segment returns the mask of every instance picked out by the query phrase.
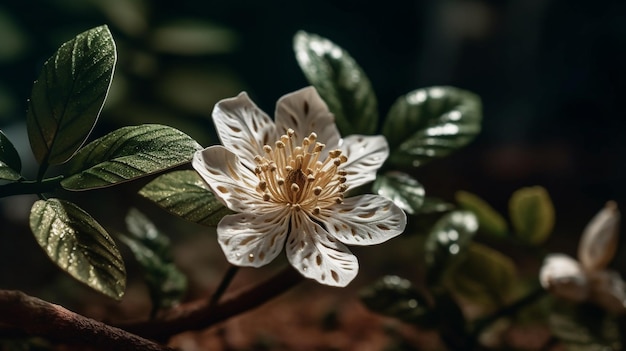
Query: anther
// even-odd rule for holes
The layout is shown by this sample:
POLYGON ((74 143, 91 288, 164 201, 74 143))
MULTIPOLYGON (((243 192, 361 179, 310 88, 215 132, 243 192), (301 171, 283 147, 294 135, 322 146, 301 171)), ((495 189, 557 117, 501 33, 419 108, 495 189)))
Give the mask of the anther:
POLYGON ((299 212, 300 210, 301 212, 301 208, 300 204, 294 204, 293 207, 295 210, 299 212))
POLYGON ((319 207, 315 207, 312 212, 313 212, 314 215, 319 215, 321 212, 321 208, 319 207))
POLYGON ((313 188, 313 192, 315 196, 319 196, 321 193, 323 189, 321 188, 323 187, 317 186, 313 188))
POLYGON ((347 176, 348 172, 345 170, 338 170, 337 173, 340 176, 347 176))
POLYGON ((343 155, 340 155, 339 160, 340 158, 341 163, 343 163, 347 162, 348 159, 347 156, 343 155))
POLYGON ((300 190, 300 188, 297 183, 292 183, 290 188, 291 192, 296 193, 300 190))
POLYGON ((264 151, 269 154, 273 151, 272 150, 271 146, 267 145, 264 145, 263 148, 264 151))
POLYGON ((316 179, 314 175, 310 174, 307 177, 307 181, 312 182, 316 180, 314 179, 316 179))
POLYGON ((317 142, 314 147, 313 152, 321 152, 325 146, 326 145, 318 142, 317 142))
POLYGON ((259 186, 260 190, 264 192, 267 188, 267 182, 265 181, 261 181, 259 184, 259 186))
POLYGON ((341 192, 345 192, 348 188, 348 185, 346 184, 341 184, 339 187, 339 191, 341 192))
POLYGON ((283 178, 277 178, 277 184, 280 186, 284 185, 285 181, 283 178))
POLYGON ((341 151, 342 150, 337 149, 329 151, 329 157, 334 158, 336 158, 340 156, 341 155, 341 151))
POLYGON ((296 132, 292 129, 290 127, 287 131, 287 135, 290 137, 292 137, 295 133, 296 132))
POLYGON ((341 161, 339 158, 335 158, 333 161, 333 163, 336 167, 337 166, 341 165, 342 162, 341 161))
POLYGON ((266 201, 270 201, 271 198, 269 193, 265 193, 263 196, 263 200, 266 201))
POLYGON ((259 155, 255 155, 257 156, 254 156, 254 160, 257 164, 261 164, 263 162, 263 158, 259 155))
POLYGON ((285 148, 285 143, 283 141, 279 140, 280 141, 276 141, 275 144, 276 148, 283 149, 285 148))
POLYGON ((341 176, 340 178, 339 176, 339 183, 343 184, 344 183, 348 180, 347 179, 345 176, 341 176))

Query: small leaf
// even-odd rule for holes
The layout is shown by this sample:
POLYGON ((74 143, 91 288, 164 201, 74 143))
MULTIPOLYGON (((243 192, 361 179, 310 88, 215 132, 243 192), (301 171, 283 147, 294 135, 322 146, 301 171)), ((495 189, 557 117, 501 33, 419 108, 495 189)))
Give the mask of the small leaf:
POLYGON ((409 214, 413 214, 420 209, 424 202, 424 198, 425 194, 423 186, 416 180, 406 173, 398 172, 389 172, 383 175, 379 175, 376 179, 373 185, 373 190, 374 192, 391 200, 399 207, 409 214))
POLYGON ((140 190, 139 194, 155 203, 170 213, 192 222, 210 226, 216 225, 224 216, 233 213, 221 203, 210 190, 198 173, 192 170, 185 170, 171 172, 158 177, 149 183, 140 190))
POLYGON ((27 116, 27 126, 30 143, 36 159, 41 164, 60 164, 66 162, 80 147, 85 142, 97 120, 106 98, 112 80, 116 58, 115 44, 107 26, 100 26, 79 34, 73 39, 63 44, 53 56, 45 62, 39 77, 33 85, 27 116))
POLYGON ((471 142, 481 130, 482 111, 480 98, 471 92, 452 87, 432 87, 413 91, 397 99, 390 109, 383 125, 382 133, 387 138, 391 151, 388 161, 393 165, 418 167, 435 158, 443 157, 471 142))
POLYGON ((463 209, 468 210, 474 213, 478 219, 481 232, 498 237, 503 237, 507 235, 508 231, 508 225, 505 219, 485 201, 476 195, 465 191, 458 191, 456 194, 456 200, 463 209))
POLYGON ((173 306, 181 300, 187 288, 187 280, 185 275, 176 267, 171 256, 169 238, 158 230, 154 224, 143 214, 135 209, 131 209, 126 217, 126 224, 131 236, 120 235, 120 239, 130 248, 138 262, 144 270, 144 276, 155 308, 154 312, 161 308, 173 306))
POLYGON ((483 245, 476 243, 471 243, 468 248, 467 253, 460 264, 454 266, 454 267, 445 278, 445 284, 449 290, 464 296, 466 298, 483 306, 487 306, 500 307, 508 302, 513 294, 517 277, 515 265, 513 261, 508 257, 495 250, 483 245))
POLYGON ((335 115, 338 128, 342 135, 359 134, 373 134, 377 130, 378 120, 377 100, 369 80, 361 68, 347 52, 329 40, 314 34, 299 31, 294 38, 294 49, 298 63, 309 82, 316 88, 320 95, 328 105, 330 111, 335 115))
POLYGON ((126 275, 123 261, 114 241, 104 229, 87 213, 72 203, 57 199, 49 199, 36 201, 31 210, 30 219, 30 226, 38 243, 46 253, 57 265, 79 281, 104 294, 118 300, 123 296, 125 287, 126 275))
POLYGON ((513 193, 509 201, 509 206, 510 218, 516 235, 524 242, 533 245, 538 245, 544 242, 548 238, 552 231, 555 219, 555 211, 550 197, 547 191, 543 187, 535 186, 520 189, 513 193))
POLYGON ((190 161, 194 152, 201 149, 200 145, 189 136, 171 127, 159 125, 141 125, 121 128, 90 143, 80 150, 71 160, 65 173, 70 176, 62 181, 60 185, 69 190, 84 190, 109 186, 162 171, 190 161))
POLYGON ((418 292, 411 282, 398 276, 385 276, 371 285, 363 289, 360 293, 361 301, 372 311, 387 316, 397 318, 405 322, 411 323, 426 327, 433 326, 433 315, 425 299, 422 294, 418 292))
POLYGON ((21 177, 20 173, 21 169, 21 161, 18 153, 14 146, 11 142, 1 130, 0 132, 0 179, 14 181, 20 179, 21 177))
POLYGON ((432 284, 437 284, 453 266, 466 252, 478 228, 478 221, 474 214, 468 211, 454 211, 447 214, 437 221, 427 237, 424 245, 425 255, 425 260, 427 271, 427 280, 432 284))

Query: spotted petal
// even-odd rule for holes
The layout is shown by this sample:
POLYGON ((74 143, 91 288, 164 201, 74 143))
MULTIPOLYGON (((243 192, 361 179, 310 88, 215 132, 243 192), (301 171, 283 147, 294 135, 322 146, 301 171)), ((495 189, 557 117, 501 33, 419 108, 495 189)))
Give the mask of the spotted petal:
POLYGON ((292 229, 287 242, 286 251, 289 262, 304 276, 315 280, 322 284, 344 287, 358 274, 358 263, 356 258, 345 245, 334 238, 319 225, 310 220, 304 213, 299 212, 292 215, 292 229))
POLYGON ((373 136, 351 135, 340 141, 340 148, 349 160, 339 167, 347 172, 348 183, 351 188, 356 187, 374 180, 378 169, 382 166, 389 154, 389 148, 386 139, 382 136, 373 136))
POLYGON ((222 100, 217 103, 213 111, 213 120, 222 144, 240 157, 243 164, 250 169, 254 169, 256 165, 254 161, 254 155, 264 155, 263 146, 267 144, 272 145, 278 138, 275 125, 268 115, 258 108, 250 99, 246 93, 242 92, 237 97, 222 100))
POLYGON ((261 195, 255 189, 257 180, 254 174, 240 163, 240 158, 232 152, 221 146, 212 146, 195 153, 192 162, 193 167, 200 175, 219 199, 230 209, 237 212, 251 212, 268 208, 271 204, 263 200, 261 195))
POLYGON ((284 209, 259 215, 248 213, 242 213, 225 216, 218 225, 217 230, 219 243, 228 261, 233 265, 259 267, 267 264, 273 260, 282 250, 289 227, 289 217, 284 209))
POLYGON ((406 225, 406 214, 391 201, 381 196, 375 195, 363 195, 347 198, 342 203, 329 208, 322 209, 320 222, 324 223, 329 233, 342 242, 349 245, 372 245, 381 243, 402 233, 406 225))
POLYGON ((577 302, 581 302, 587 298, 589 294, 589 282, 578 261, 564 254, 550 254, 545 259, 539 274, 540 282, 545 289, 562 298, 577 302))
POLYGON ((340 135, 335 123, 334 115, 330 113, 326 104, 313 87, 307 87, 281 97, 277 102, 275 116, 277 129, 280 133, 284 133, 289 127, 294 130, 297 141, 301 141, 305 137, 309 136, 311 132, 317 133, 317 141, 326 145, 325 152, 334 149, 338 144, 340 139, 340 135))

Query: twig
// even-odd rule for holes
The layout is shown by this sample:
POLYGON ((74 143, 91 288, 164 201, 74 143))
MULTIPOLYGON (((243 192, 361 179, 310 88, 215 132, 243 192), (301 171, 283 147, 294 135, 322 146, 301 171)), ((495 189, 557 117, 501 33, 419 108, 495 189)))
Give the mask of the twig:
POLYGON ((20 291, 0 290, 0 330, 17 335, 23 333, 29 335, 43 337, 52 341, 74 344, 86 345, 95 350, 126 350, 171 351, 172 349, 95 320, 85 317, 59 306, 28 295, 20 291))
POLYGON ((278 273, 278 274, 259 284, 227 295, 221 302, 211 307, 210 301, 205 300, 180 306, 161 319, 134 323, 118 324, 119 327, 132 333, 148 338, 163 341, 174 335, 185 331, 200 330, 257 307, 271 299, 285 292, 305 279, 290 266, 278 273))
POLYGON ((239 270, 239 266, 230 265, 222 280, 216 290, 211 297, 209 301, 208 309, 210 310, 214 308, 214 307, 219 301, 234 278, 236 274, 239 270))

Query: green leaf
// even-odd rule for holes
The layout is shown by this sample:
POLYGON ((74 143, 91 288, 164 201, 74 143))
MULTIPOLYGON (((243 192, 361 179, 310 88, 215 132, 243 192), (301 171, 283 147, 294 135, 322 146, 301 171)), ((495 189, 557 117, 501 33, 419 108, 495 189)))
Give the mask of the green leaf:
POLYGON ((458 191, 455 197, 457 202, 462 209, 468 210, 474 213, 478 219, 480 230, 481 232, 498 237, 503 237, 507 235, 508 231, 508 225, 505 219, 485 201, 476 195, 465 191, 458 191))
POLYGON ((444 157, 472 141, 481 130, 482 111, 480 98, 471 92, 452 87, 431 87, 413 91, 397 99, 390 109, 383 125, 382 133, 387 138, 391 151, 388 161, 393 165, 418 167, 433 159, 444 157))
POLYGON ((495 250, 483 245, 476 243, 471 243, 468 247, 467 253, 459 264, 454 266, 448 273, 445 278, 445 284, 449 290, 464 296, 466 298, 483 306, 487 306, 500 307, 509 302, 512 297, 517 279, 516 268, 514 262, 508 257, 495 250))
POLYGON ((140 125, 120 128, 88 144, 77 153, 68 164, 65 174, 71 175, 62 181, 60 185, 69 190, 84 190, 109 186, 159 172, 188 162, 192 159, 194 152, 201 149, 200 145, 189 136, 171 127, 160 125, 140 125))
POLYGON ((424 256, 427 272, 427 279, 430 284, 438 284, 447 272, 463 257, 472 241, 474 235, 478 229, 478 223, 477 219, 473 213, 468 211, 454 211, 447 214, 437 221, 431 230, 424 244, 424 256))
POLYGON ((377 177, 373 185, 374 192, 391 200, 399 207, 409 214, 415 214, 420 208, 424 202, 425 191, 422 185, 408 174, 394 171, 377 177))
POLYGON ((432 312, 422 294, 415 288, 411 282, 406 279, 396 276, 386 276, 360 291, 360 297, 361 300, 367 308, 374 312, 387 316, 397 318, 405 322, 411 323, 426 327, 432 327, 434 323, 432 312))
POLYGON ((27 126, 31 147, 38 162, 43 165, 64 163, 75 153, 86 140, 96 122, 105 101, 112 80, 116 58, 115 44, 107 26, 100 26, 82 33, 62 45, 54 55, 45 62, 39 77, 34 83, 28 106, 27 126))
POLYGON ((155 203, 170 213, 192 222, 210 226, 214 226, 226 215, 233 213, 220 202, 210 190, 202 178, 194 170, 184 170, 171 172, 160 176, 149 183, 140 190, 139 194, 155 203))
POLYGON ((524 242, 533 245, 539 245, 547 239, 553 230, 555 219, 555 211, 550 196, 545 188, 538 186, 522 188, 513 193, 509 201, 509 206, 510 218, 516 235, 524 242))
POLYGON ((114 241, 104 229, 87 213, 72 203, 57 199, 49 199, 36 201, 31 210, 30 219, 30 226, 38 243, 46 253, 57 265, 79 281, 104 294, 118 300, 123 296, 125 288, 126 278, 124 263, 114 241))
POLYGON ((157 228, 145 215, 135 209, 131 209, 126 217, 126 224, 131 236, 120 235, 120 239, 129 247, 138 262, 144 270, 144 276, 156 311, 161 308, 170 307, 178 303, 182 299, 187 288, 187 280, 185 275, 176 267, 171 256, 169 238, 161 232, 157 228))
POLYGON ((374 134, 377 129, 378 121, 377 99, 367 76, 351 56, 344 50, 329 40, 314 34, 298 31, 294 37, 294 49, 298 63, 309 82, 315 87, 330 109, 335 115, 338 128, 343 135, 356 134, 374 134))
POLYGON ((14 181, 20 179, 21 177, 20 173, 21 169, 21 161, 18 153, 14 146, 11 142, 1 130, 0 132, 0 179, 14 181))

